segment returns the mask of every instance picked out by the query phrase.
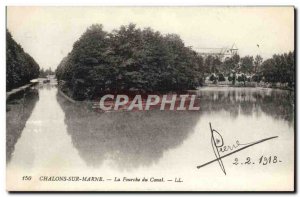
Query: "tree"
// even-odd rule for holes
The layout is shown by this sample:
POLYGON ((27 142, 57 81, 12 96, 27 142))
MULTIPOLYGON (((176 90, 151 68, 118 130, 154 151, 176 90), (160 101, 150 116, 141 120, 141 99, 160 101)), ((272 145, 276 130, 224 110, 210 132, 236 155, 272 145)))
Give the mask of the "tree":
POLYGON ((49 68, 45 70, 43 69, 44 68, 40 69, 39 77, 45 78, 46 77, 49 75, 54 75, 55 74, 54 70, 53 72, 50 66, 49 68))
POLYGON ((255 82, 259 83, 262 79, 262 76, 260 74, 256 74, 252 76, 252 80, 255 82))
POLYGON ((255 73, 259 72, 261 64, 262 64, 263 60, 263 58, 259 55, 257 55, 254 60, 254 73, 255 73))
POLYGON ((7 29, 6 32, 6 45, 7 43, 6 52, 6 91, 8 91, 12 89, 23 85, 29 83, 31 79, 37 78, 39 74, 39 66, 31 56, 25 52, 21 46, 14 40, 11 34, 7 29))
POLYGON ((114 30, 110 33, 104 32, 101 25, 91 25, 87 30, 74 45, 72 50, 68 56, 61 61, 56 71, 56 75, 60 85, 72 97, 79 100, 90 99, 97 97, 108 92, 119 93, 119 92, 138 91, 144 92, 182 90, 192 89, 198 86, 202 83, 203 76, 204 62, 203 58, 190 48, 185 46, 183 42, 179 36, 175 34, 162 35, 161 33, 150 28, 141 29, 130 23, 128 26, 122 26, 118 29, 114 30))
POLYGON ((252 74, 253 68, 253 61, 254 61, 252 56, 246 56, 240 59, 241 65, 241 72, 250 74, 251 72, 252 74))
POLYGON ((235 54, 231 57, 235 66, 236 65, 240 62, 241 57, 240 59, 240 56, 238 54, 235 54))
POLYGON ((231 57, 229 57, 225 58, 225 59, 222 65, 225 75, 229 75, 233 73, 233 70, 235 73, 235 71, 238 67, 238 65, 240 61, 240 56, 237 54, 235 54, 231 57))
POLYGON ((245 74, 241 74, 243 75, 239 75, 237 79, 238 82, 244 82, 244 86, 247 84, 245 84, 247 80, 247 78, 245 74))
POLYGON ((234 68, 235 70, 236 64, 235 66, 234 62, 232 58, 226 58, 223 63, 223 67, 226 74, 229 75, 234 68))
POLYGON ((284 83, 288 83, 289 88, 290 87, 294 87, 295 81, 295 67, 294 56, 294 52, 288 52, 290 53, 279 54, 273 55, 273 57, 264 61, 262 64, 261 68, 261 72, 260 72, 266 82, 276 83, 277 82, 284 83))
POLYGON ((225 81, 225 78, 223 74, 221 73, 219 73, 218 76, 218 81, 225 81))
POLYGON ((220 71, 220 67, 222 63, 219 57, 215 56, 209 55, 205 58, 204 63, 205 67, 206 67, 208 72, 211 73, 218 73, 220 71))
POLYGON ((209 78, 210 81, 216 81, 217 79, 217 78, 213 73, 209 78))

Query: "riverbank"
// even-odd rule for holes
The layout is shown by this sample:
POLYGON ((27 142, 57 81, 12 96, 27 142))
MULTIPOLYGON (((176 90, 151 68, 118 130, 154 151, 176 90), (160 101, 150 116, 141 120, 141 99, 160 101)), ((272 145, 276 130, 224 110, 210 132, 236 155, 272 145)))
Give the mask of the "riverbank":
POLYGON ((285 85, 279 84, 281 85, 271 84, 260 84, 253 82, 247 82, 246 84, 242 83, 234 84, 236 85, 228 84, 217 84, 209 83, 203 84, 202 88, 203 87, 228 87, 245 88, 262 88, 279 89, 284 90, 295 91, 295 89, 291 87, 289 87, 285 85))
POLYGON ((28 89, 37 84, 39 82, 35 83, 37 82, 34 82, 27 84, 17 88, 10 90, 12 91, 6 92, 6 101, 8 100, 13 96, 26 91, 28 89))
POLYGON ((73 103, 79 102, 80 101, 75 101, 75 100, 68 96, 62 91, 58 88, 58 93, 62 96, 69 101, 73 103))
MULTIPOLYGON (((292 88, 285 86, 272 86, 271 84, 267 85, 254 85, 253 83, 249 83, 243 84, 239 83, 234 85, 230 84, 214 84, 208 83, 210 84, 204 84, 201 86, 197 88, 197 90, 201 90, 201 88, 208 87, 228 88, 256 88, 260 89, 262 88, 275 89, 293 91, 294 93, 294 88, 292 88)), ((68 94, 64 92, 58 87, 58 93, 67 100, 72 103, 76 104, 81 103, 79 104, 85 103, 89 103, 93 101, 89 100, 85 100, 81 101, 75 100, 68 95, 68 94)), ((194 90, 187 90, 187 92, 192 92, 196 90, 194 90)))

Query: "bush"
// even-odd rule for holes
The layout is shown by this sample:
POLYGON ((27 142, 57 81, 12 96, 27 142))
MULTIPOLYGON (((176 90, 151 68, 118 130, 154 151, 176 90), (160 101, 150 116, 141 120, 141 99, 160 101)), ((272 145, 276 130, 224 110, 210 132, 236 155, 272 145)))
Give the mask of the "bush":
POLYGON ((224 75, 220 73, 219 75, 218 73, 218 80, 221 81, 225 81, 225 79, 224 75))
POLYGON ((252 75, 252 80, 255 82, 259 83, 262 79, 263 78, 259 75, 254 75, 253 77, 252 75))
POLYGON ((210 81, 214 81, 218 79, 213 75, 212 74, 209 78, 210 81))
POLYGON ((238 76, 237 81, 240 82, 245 82, 246 81, 246 77, 243 73, 242 75, 238 76))

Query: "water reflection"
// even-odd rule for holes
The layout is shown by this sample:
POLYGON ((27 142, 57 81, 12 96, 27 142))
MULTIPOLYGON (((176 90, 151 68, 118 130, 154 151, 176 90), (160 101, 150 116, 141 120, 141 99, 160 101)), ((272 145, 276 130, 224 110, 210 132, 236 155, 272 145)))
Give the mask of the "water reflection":
POLYGON ((275 119, 288 121, 289 125, 293 125, 294 119, 294 92, 290 91, 269 89, 241 88, 211 88, 204 88, 196 92, 200 99, 201 105, 201 110, 202 114, 212 113, 216 113, 222 110, 229 112, 230 116, 234 118, 238 117, 240 115, 252 116, 253 115, 259 117, 263 113, 275 119))
POLYGON ((98 113, 92 110, 88 104, 72 104, 59 94, 57 96, 57 100, 65 114, 65 123, 67 126, 67 131, 71 136, 73 145, 78 151, 81 158, 85 161, 87 165, 96 167, 101 165, 105 161, 109 161, 114 165, 121 169, 132 169, 142 166, 149 166, 158 161, 166 150, 178 147, 194 130, 195 126, 201 117, 211 113, 218 117, 220 111, 229 112, 230 117, 235 118, 239 116, 254 116, 258 117, 267 115, 275 119, 288 121, 290 127, 293 123, 293 93, 287 91, 264 89, 242 88, 205 88, 196 92, 201 102, 201 112, 187 112, 161 111, 157 110, 142 112, 122 112, 98 113))
POLYGON ((36 89, 31 89, 22 94, 16 95, 13 99, 8 100, 6 106, 7 110, 6 115, 6 162, 9 162, 11 158, 13 151, 14 151, 16 142, 17 142, 21 135, 26 123, 30 116, 39 98, 38 90, 36 89))
MULTIPOLYGON (((294 122, 294 96, 293 92, 280 90, 245 88, 204 88, 195 92, 200 99, 201 104, 201 108, 200 112, 187 112, 161 111, 157 110, 142 112, 128 112, 96 113, 88 104, 75 104, 71 103, 59 94, 56 94, 57 90, 53 85, 44 85, 39 87, 40 95, 40 100, 39 104, 36 108, 34 118, 31 114, 39 98, 38 91, 33 89, 20 97, 13 100, 7 103, 7 161, 10 161, 12 153, 15 149, 15 145, 22 133, 25 125, 29 117, 34 121, 42 122, 42 126, 34 127, 36 131, 44 131, 41 133, 35 133, 27 129, 27 134, 33 140, 33 136, 42 135, 34 142, 39 145, 44 146, 44 142, 39 143, 40 139, 47 135, 47 140, 52 139, 53 144, 57 144, 57 140, 68 142, 70 137, 71 143, 63 145, 71 149, 77 150, 81 159, 88 165, 94 167, 99 167, 105 162, 109 162, 118 168, 124 170, 128 170, 143 166, 148 167, 158 162, 166 151, 181 147, 182 143, 195 132, 195 128, 201 119, 210 115, 217 118, 228 114, 232 119, 245 118, 252 116, 259 118, 267 116, 271 117, 275 121, 286 121, 291 128, 294 122)), ((47 149, 47 147, 41 147, 34 154, 41 152, 40 150, 47 149)), ((23 136, 24 139, 22 144, 28 144, 23 136)), ((199 128, 196 132, 203 133, 199 128)), ((22 154, 23 149, 20 150, 22 154)))
MULTIPOLYGON (((264 190, 274 188, 274 184, 281 186, 283 180, 291 185, 293 181, 294 157, 294 135, 293 131, 294 113, 293 92, 279 90, 247 88, 204 88, 195 92, 200 99, 202 109, 198 112, 183 112, 163 111, 100 113, 94 112, 88 104, 72 104, 59 94, 56 87, 44 84, 39 89, 39 93, 32 91, 25 96, 21 103, 8 103, 7 120, 7 156, 9 162, 7 166, 7 181, 12 185, 21 185, 28 188, 20 178, 26 174, 36 177, 48 175, 53 176, 63 175, 102 176, 106 177, 123 176, 146 176, 169 177, 176 176, 184 178, 184 183, 178 185, 178 190, 189 188, 191 183, 199 190, 215 189, 215 184, 220 189, 224 190, 232 188, 236 185, 236 177, 248 177, 242 180, 241 189, 250 190, 254 188, 264 190), (243 151, 242 155, 236 155, 243 160, 243 155, 257 158, 263 155, 276 155, 284 161, 279 165, 238 168, 232 164, 234 157, 228 157, 223 160, 228 175, 225 182, 217 163, 197 171, 196 166, 211 160, 215 158, 211 148, 209 122, 212 122, 214 128, 218 130, 228 145, 238 140, 242 142, 249 142, 273 136, 280 136, 277 139, 243 151), (270 183, 270 179, 272 183, 267 187, 264 183, 270 183), (274 179, 273 174, 279 177, 274 179)), ((40 189, 49 190, 49 186, 65 190, 76 189, 77 185, 72 184, 74 188, 67 184, 45 182, 43 187, 36 186, 40 189)), ((109 186, 90 182, 86 185, 92 190, 99 190, 116 189, 114 183, 109 186)), ((145 189, 145 184, 120 185, 120 190, 126 190, 145 189)), ((166 184, 153 185, 148 188, 161 189, 166 189, 166 184)))
POLYGON ((74 104, 69 102, 64 98, 58 94, 57 99, 65 114, 65 122, 67 126, 67 131, 71 136, 73 144, 78 149, 79 154, 86 163, 91 166, 100 166, 104 161, 109 160, 120 169, 130 170, 140 166, 150 166, 161 158, 164 152, 169 149, 174 148, 180 145, 192 131, 199 118, 199 114, 194 112, 175 112, 154 110, 145 112, 123 112, 101 113, 94 112, 88 105, 82 104, 74 104))

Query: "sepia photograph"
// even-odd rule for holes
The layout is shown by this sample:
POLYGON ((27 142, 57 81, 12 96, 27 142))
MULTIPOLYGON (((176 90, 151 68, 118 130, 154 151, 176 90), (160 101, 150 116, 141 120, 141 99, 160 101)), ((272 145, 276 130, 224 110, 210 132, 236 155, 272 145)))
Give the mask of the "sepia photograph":
POLYGON ((6 190, 10 192, 66 191, 121 192, 295 192, 296 169, 296 126, 295 113, 296 99, 295 10, 294 6, 180 6, 73 6, 6 6, 6 190))

